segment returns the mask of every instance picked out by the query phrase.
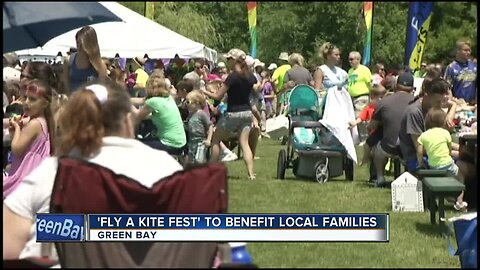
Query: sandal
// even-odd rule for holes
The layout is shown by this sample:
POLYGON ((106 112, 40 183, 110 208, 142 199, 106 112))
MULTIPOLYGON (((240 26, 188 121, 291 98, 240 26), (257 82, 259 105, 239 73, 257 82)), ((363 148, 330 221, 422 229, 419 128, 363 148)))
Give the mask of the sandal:
POLYGON ((256 174, 251 175, 253 176, 248 176, 248 179, 251 180, 255 180, 256 178, 256 174))

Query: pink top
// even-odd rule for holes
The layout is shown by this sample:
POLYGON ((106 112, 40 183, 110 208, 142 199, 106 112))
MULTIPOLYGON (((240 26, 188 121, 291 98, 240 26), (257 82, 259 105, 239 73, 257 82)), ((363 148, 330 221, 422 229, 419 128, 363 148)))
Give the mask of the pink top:
POLYGON ((30 120, 33 121, 39 121, 41 125, 42 131, 28 147, 23 154, 24 155, 18 157, 14 156, 8 175, 4 177, 3 186, 3 194, 4 198, 14 191, 28 174, 40 164, 43 159, 50 156, 50 138, 46 121, 43 117, 30 120))

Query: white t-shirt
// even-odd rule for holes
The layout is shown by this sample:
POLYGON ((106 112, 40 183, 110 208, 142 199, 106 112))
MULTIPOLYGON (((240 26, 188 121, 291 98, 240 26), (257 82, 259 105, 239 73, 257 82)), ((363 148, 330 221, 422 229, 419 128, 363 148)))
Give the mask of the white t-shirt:
MULTIPOLYGON (((97 164, 107 168, 118 174, 122 174, 135 180, 144 186, 150 188, 159 180, 183 169, 183 167, 172 157, 164 151, 157 150, 150 147, 137 140, 118 137, 104 137, 102 146, 99 154, 87 161, 97 164)), ((29 175, 27 176, 17 189, 4 200, 4 205, 17 214, 28 219, 35 220, 36 213, 49 213, 50 200, 57 169, 57 157, 50 157, 43 160, 41 164, 29 175)), ((34 222, 31 228, 29 239, 25 247, 20 254, 20 258, 34 257, 41 256, 41 244, 36 242, 36 227, 34 222)), ((52 259, 56 259, 56 251, 52 250, 52 259)))

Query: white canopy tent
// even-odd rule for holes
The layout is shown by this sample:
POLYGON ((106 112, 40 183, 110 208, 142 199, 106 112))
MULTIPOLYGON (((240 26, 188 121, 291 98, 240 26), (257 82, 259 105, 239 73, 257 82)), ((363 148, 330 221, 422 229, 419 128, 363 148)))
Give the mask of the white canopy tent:
MULTIPOLYGON (((102 57, 114 58, 117 53, 122 57, 131 58, 137 56, 147 54, 151 58, 159 58, 168 59, 173 58, 176 53, 182 58, 205 58, 216 63, 217 57, 217 52, 200 43, 193 41, 131 10, 116 2, 99 2, 123 20, 123 22, 108 22, 91 25, 96 31, 102 57)), ((49 41, 41 48, 17 51, 17 55, 46 55, 55 56, 60 52, 65 53, 72 47, 76 47, 75 35, 79 29, 75 29, 59 36, 49 41)))

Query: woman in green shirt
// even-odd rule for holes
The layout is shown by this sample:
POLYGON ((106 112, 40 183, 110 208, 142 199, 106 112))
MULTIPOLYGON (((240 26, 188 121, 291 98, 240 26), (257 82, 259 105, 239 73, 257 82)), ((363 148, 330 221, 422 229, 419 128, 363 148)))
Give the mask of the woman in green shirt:
POLYGON ((156 149, 163 150, 172 155, 181 155, 187 142, 185 130, 181 116, 174 99, 170 94, 170 91, 165 78, 158 76, 154 76, 149 78, 146 85, 147 99, 144 106, 136 113, 136 124, 145 119, 151 114, 151 119, 156 128, 156 138, 142 141, 146 144, 156 149))

